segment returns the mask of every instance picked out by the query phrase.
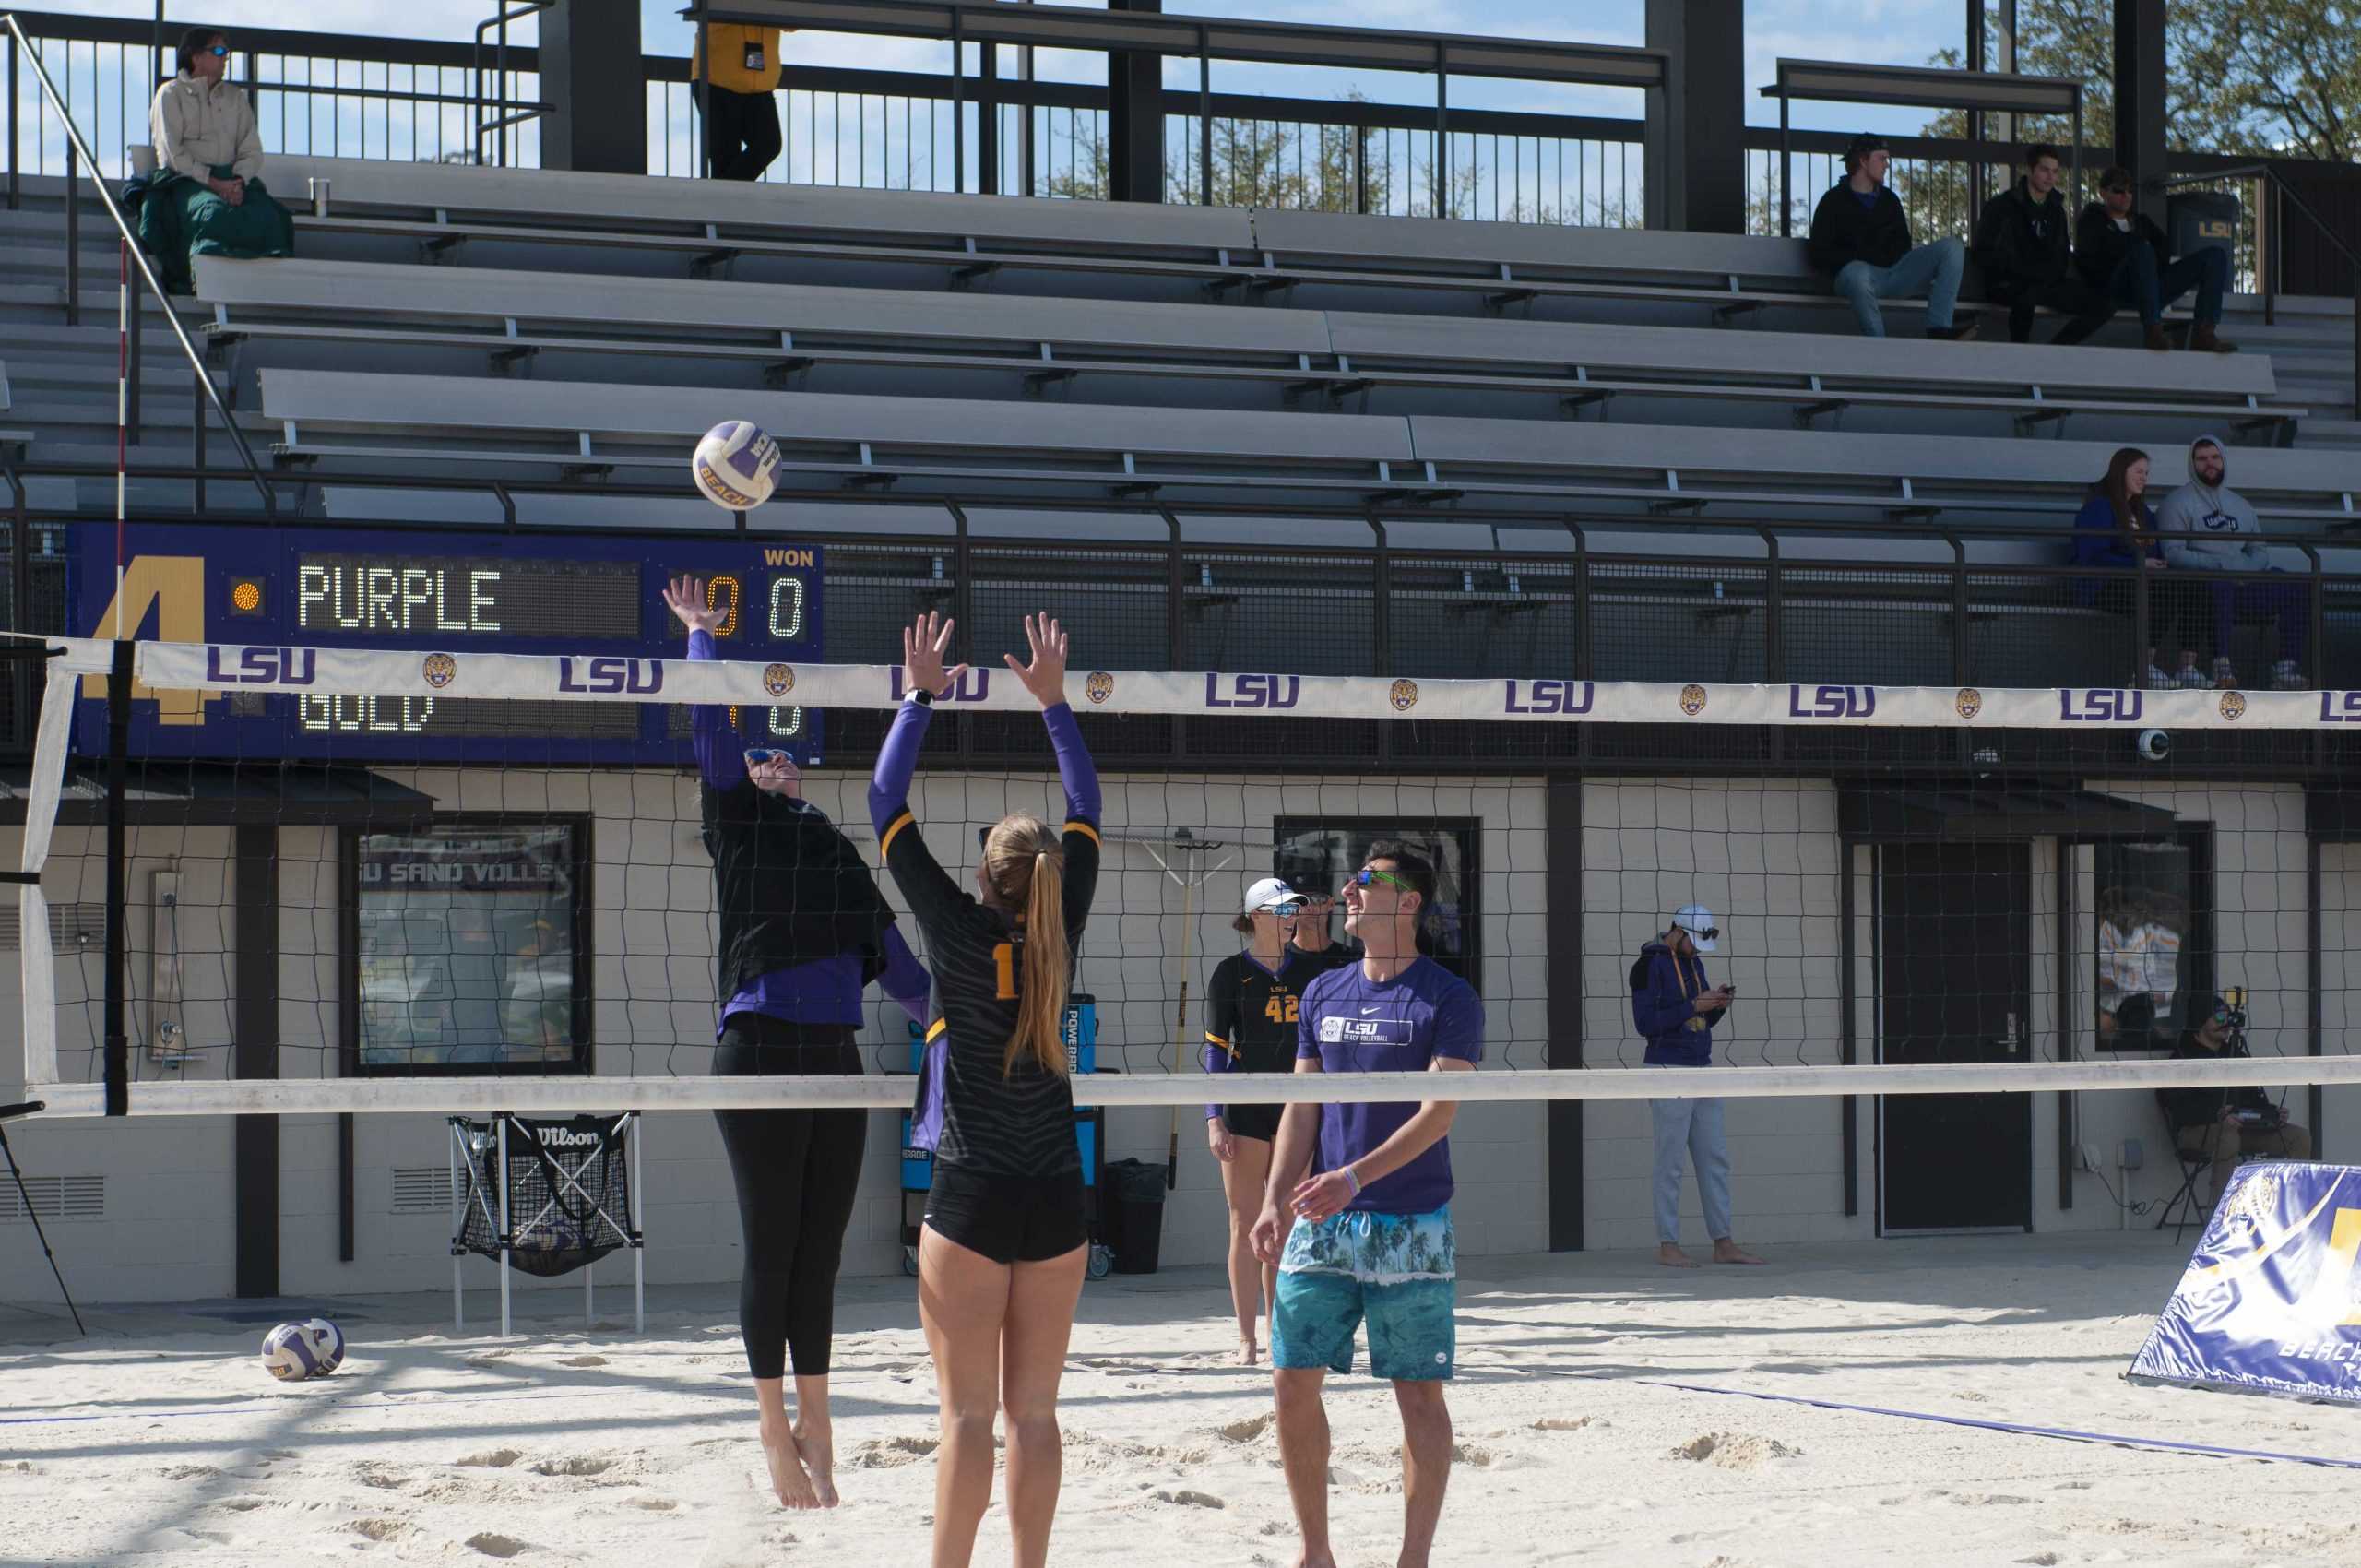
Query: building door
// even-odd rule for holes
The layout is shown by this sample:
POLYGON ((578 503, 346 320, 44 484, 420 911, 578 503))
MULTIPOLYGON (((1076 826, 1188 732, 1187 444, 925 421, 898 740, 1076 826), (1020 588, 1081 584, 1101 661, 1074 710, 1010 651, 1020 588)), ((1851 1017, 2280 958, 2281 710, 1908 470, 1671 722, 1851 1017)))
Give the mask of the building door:
MULTIPOLYGON (((1952 843, 1890 843, 1878 846, 1880 1062, 1891 1064, 2025 1062, 2030 1043, 2030 847, 2023 840, 1952 843)), ((1880 1096, 1878 1111, 1881 1232, 2031 1229, 2031 1096, 2020 1092, 1880 1096)))

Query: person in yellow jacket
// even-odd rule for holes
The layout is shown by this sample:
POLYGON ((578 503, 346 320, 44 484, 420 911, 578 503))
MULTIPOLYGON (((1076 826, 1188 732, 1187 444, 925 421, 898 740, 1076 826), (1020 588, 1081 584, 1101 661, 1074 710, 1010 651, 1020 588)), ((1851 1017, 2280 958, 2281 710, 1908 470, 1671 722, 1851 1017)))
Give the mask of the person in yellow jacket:
POLYGON ((704 114, 711 177, 756 181, 782 149, 782 135, 774 95, 781 78, 780 36, 784 29, 767 26, 713 23, 704 28, 693 52, 692 76, 704 114), (708 56, 706 47, 708 35, 713 47, 708 56))

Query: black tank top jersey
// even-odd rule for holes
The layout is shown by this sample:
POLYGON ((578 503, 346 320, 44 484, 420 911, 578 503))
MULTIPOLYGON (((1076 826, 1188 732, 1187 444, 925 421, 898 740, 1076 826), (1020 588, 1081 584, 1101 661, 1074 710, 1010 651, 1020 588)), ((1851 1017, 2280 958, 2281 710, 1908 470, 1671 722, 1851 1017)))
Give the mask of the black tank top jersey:
MULTIPOLYGON (((1006 913, 988 908, 951 881, 930 850, 907 807, 885 828, 884 858, 908 900, 925 938, 938 1015, 928 1029, 912 1141, 922 1143, 931 1132, 937 1162, 984 1173, 1020 1176, 1062 1175, 1080 1169, 1069 1078, 1022 1059, 1003 1072, 1007 1044, 1016 1031, 1025 964, 1024 932, 1006 913), (939 1128, 922 1125, 939 1113, 939 1128)), ((1064 823, 1064 919, 1069 945, 1077 948, 1094 896, 1101 852, 1097 825, 1078 818, 1064 823)))
POLYGON ((1297 1053, 1300 994, 1320 975, 1357 961, 1358 955, 1335 944, 1315 954, 1289 945, 1275 974, 1243 951, 1217 964, 1208 984, 1206 1042, 1231 1050, 1237 1072, 1292 1073, 1297 1053))

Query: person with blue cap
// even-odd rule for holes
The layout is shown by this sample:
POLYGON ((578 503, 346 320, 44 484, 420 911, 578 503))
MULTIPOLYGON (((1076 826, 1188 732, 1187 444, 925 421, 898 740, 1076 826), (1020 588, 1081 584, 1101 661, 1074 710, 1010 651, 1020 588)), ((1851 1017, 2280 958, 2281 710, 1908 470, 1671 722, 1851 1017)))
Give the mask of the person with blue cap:
MULTIPOLYGON (((1702 955, 1716 951, 1720 931, 1710 909, 1692 902, 1679 908, 1662 936, 1644 944, 1630 972, 1634 1026, 1646 1041, 1644 1062, 1651 1067, 1702 1068, 1712 1064, 1712 1030, 1730 1006, 1734 988, 1710 984, 1702 955)), ((1733 1236, 1724 1101, 1713 1096, 1651 1099, 1654 1130, 1653 1198, 1660 1244, 1658 1261, 1668 1267, 1698 1266, 1679 1244, 1679 1213, 1685 1152, 1694 1165, 1714 1262, 1752 1265, 1764 1261, 1737 1245, 1733 1236)))

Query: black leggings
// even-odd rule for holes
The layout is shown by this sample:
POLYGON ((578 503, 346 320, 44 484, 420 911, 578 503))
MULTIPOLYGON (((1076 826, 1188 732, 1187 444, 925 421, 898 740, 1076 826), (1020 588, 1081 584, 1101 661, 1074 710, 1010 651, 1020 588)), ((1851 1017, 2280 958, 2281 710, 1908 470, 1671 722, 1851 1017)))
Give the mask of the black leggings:
POLYGON ((702 85, 711 174, 716 179, 757 181, 782 150, 783 135, 773 93, 742 93, 706 82, 702 85))
MULTIPOLYGON (((783 1377, 789 1355, 797 1376, 821 1376, 829 1373, 835 1289, 845 1234, 851 1216, 865 1147, 867 1112, 857 1110, 764 1110, 716 1111, 738 1194, 744 1256, 741 1293, 741 1325, 750 1371, 756 1379, 783 1377)), ((863 1071, 851 1026, 796 1025, 742 1011, 729 1016, 713 1061, 715 1076, 858 1074, 863 1071)))

